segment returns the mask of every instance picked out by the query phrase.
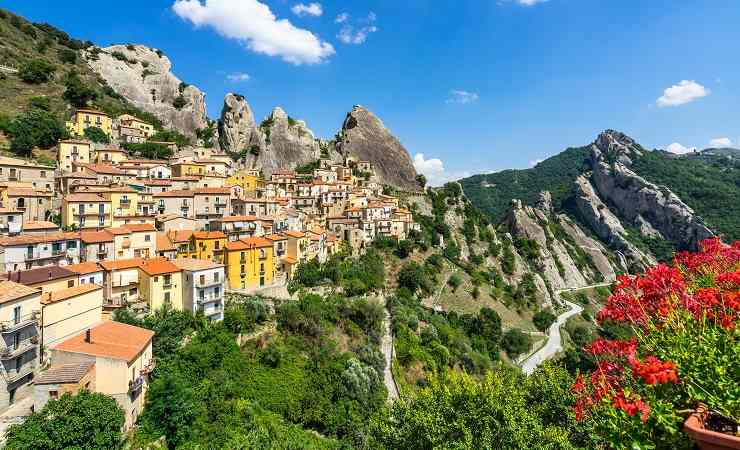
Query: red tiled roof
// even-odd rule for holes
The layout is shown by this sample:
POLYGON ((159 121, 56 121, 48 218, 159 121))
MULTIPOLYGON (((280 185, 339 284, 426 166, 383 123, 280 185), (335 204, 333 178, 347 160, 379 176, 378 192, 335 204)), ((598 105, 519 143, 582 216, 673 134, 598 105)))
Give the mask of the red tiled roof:
POLYGON ((82 262, 84 263, 73 264, 65 266, 65 268, 74 272, 78 274, 83 274, 81 275, 102 271, 102 268, 95 262, 82 262))
POLYGON ((80 237, 81 241, 87 244, 101 243, 113 241, 113 235, 105 231, 80 231, 80 237))
POLYGON ((55 350, 99 356, 131 362, 149 346, 154 335, 153 331, 114 321, 104 321, 90 329, 90 342, 86 342, 86 330, 79 334, 55 346, 55 350))
POLYGON ((225 239, 226 235, 220 231, 200 231, 192 233, 196 239, 225 239))
POLYGON ((51 304, 89 293, 97 290, 101 291, 101 302, 102 300, 102 287, 96 284, 88 283, 87 284, 83 284, 70 288, 43 293, 41 297, 41 303, 45 305, 51 304))
POLYGON ((167 197, 193 197, 194 194, 192 190, 174 190, 170 191, 159 193, 152 194, 154 198, 167 197))
POLYGON ((164 258, 147 259, 138 267, 145 272, 150 275, 156 275, 172 273, 181 271, 178 267, 168 260, 164 258))
POLYGON ((100 266, 101 266, 108 271, 117 270, 128 269, 135 268, 141 266, 144 261, 144 258, 130 258, 132 259, 127 259, 112 261, 103 261, 99 262, 100 266))

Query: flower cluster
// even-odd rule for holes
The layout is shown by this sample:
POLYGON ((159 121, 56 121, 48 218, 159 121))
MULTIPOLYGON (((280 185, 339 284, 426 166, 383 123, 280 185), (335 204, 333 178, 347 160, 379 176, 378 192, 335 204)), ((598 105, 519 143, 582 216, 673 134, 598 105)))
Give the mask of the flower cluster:
POLYGON ((657 358, 656 353, 667 354, 661 346, 655 347, 655 333, 659 333, 664 343, 671 346, 673 331, 690 327, 701 329, 706 326, 719 330, 733 331, 740 323, 740 241, 728 246, 717 239, 703 240, 697 253, 682 252, 677 254, 671 266, 661 264, 646 271, 642 276, 619 276, 612 295, 597 316, 600 322, 608 321, 630 325, 638 337, 627 340, 611 340, 599 338, 583 349, 596 360, 596 367, 587 377, 579 376, 572 388, 577 397, 575 408, 576 417, 579 421, 596 408, 605 405, 613 409, 624 411, 629 417, 638 416, 643 423, 648 420, 657 388, 661 385, 683 386, 680 376, 682 370, 675 361, 657 358))

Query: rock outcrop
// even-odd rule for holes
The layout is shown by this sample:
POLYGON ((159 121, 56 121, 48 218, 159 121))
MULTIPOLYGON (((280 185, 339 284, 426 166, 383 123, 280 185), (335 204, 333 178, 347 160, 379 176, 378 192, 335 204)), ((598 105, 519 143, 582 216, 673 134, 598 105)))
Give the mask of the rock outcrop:
POLYGON ((514 201, 505 223, 514 236, 536 242, 539 254, 537 261, 530 261, 530 265, 534 265, 533 269, 554 289, 562 289, 586 286, 595 282, 608 281, 615 279, 615 270, 605 255, 605 250, 597 243, 589 242, 592 252, 586 252, 571 235, 586 236, 572 221, 564 225, 560 217, 552 214, 551 199, 549 192, 542 192, 536 207, 521 204, 518 200, 514 201))
POLYGON ((356 157, 360 160, 366 160, 372 163, 374 170, 381 182, 404 189, 417 190, 418 186, 415 181, 416 174, 410 154, 374 114, 361 106, 356 106, 347 115, 339 135, 341 139, 336 144, 337 150, 342 154, 356 157))
POLYGON ((168 57, 157 50, 141 45, 114 45, 101 49, 96 58, 88 56, 87 60, 90 67, 112 88, 120 95, 135 106, 158 117, 166 127, 173 128, 191 137, 195 136, 196 131, 208 127, 204 93, 195 87, 184 83, 170 72, 172 65, 168 57))
POLYGON ((261 147, 261 138, 251 109, 245 98, 240 94, 229 93, 225 96, 220 118, 218 124, 220 149, 236 152, 247 150, 254 145, 261 147))
POLYGON ((304 121, 291 119, 283 109, 275 107, 269 117, 260 124, 259 128, 263 138, 263 147, 255 161, 256 167, 260 167, 266 174, 270 174, 277 169, 289 169, 315 161, 320 157, 320 146, 319 142, 304 121))
POLYGON ((682 249, 696 249, 699 241, 714 235, 689 206, 665 186, 659 186, 646 180, 631 170, 632 160, 635 155, 639 156, 643 150, 630 138, 619 132, 608 130, 598 137, 591 150, 591 163, 592 173, 590 179, 600 198, 615 209, 621 219, 636 227, 647 237, 661 236, 676 243, 682 249))

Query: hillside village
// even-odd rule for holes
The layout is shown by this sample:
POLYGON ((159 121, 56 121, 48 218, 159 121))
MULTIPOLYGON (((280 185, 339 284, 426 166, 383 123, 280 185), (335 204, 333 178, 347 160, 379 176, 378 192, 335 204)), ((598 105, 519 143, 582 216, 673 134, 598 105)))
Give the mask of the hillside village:
POLYGON ((66 125, 71 138, 58 141, 56 167, 10 157, 0 157, 0 248, 2 333, 5 343, 0 409, 7 409, 23 396, 34 395, 34 409, 39 411, 48 400, 83 388, 113 396, 126 413, 125 429, 131 427, 142 410, 149 375, 154 367, 151 331, 111 321, 116 310, 128 307, 141 316, 165 306, 202 314, 210 321, 223 321, 225 293, 284 292, 298 265, 308 261, 323 262, 341 250, 358 255, 378 237, 402 240, 417 227, 410 211, 400 206, 398 197, 384 194, 369 162, 347 157, 338 163, 325 158, 296 170, 276 170, 267 177, 258 169, 238 168, 230 156, 214 149, 194 147, 179 148, 174 142, 155 142, 172 151, 169 159, 142 159, 132 155, 117 143, 143 143, 154 134, 152 125, 129 114, 113 117, 92 108, 79 108, 66 125), (90 128, 98 128, 112 144, 98 144, 84 138, 90 128))

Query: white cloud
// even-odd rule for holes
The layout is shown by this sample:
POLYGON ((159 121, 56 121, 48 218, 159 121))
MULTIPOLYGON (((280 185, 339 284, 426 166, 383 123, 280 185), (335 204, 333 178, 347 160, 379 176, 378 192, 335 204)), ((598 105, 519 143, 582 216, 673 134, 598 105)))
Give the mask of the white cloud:
POLYGON ((205 4, 198 0, 176 0, 172 7, 173 11, 180 17, 198 27, 211 26, 222 36, 242 42, 251 50, 257 53, 280 57, 285 61, 296 65, 321 63, 336 53, 331 44, 322 40, 310 31, 296 27, 286 19, 278 19, 267 5, 257 0, 205 0, 205 4))
POLYGON ((516 0, 516 3, 523 6, 533 6, 538 4, 547 2, 549 0, 516 0))
POLYGON ((544 159, 535 159, 537 160, 531 160, 530 163, 529 161, 530 167, 533 167, 540 163, 544 161, 544 159))
POLYGON ((295 4, 291 9, 294 14, 298 16, 302 16, 307 15, 317 17, 323 15, 323 10, 321 4, 313 2, 307 5, 302 3, 295 4))
POLYGON ((450 90, 450 97, 446 101, 446 103, 451 104, 468 104, 477 102, 479 99, 479 95, 474 92, 470 92, 463 90, 450 90))
POLYGON ((672 153, 681 155, 694 152, 696 149, 696 147, 689 147, 691 148, 686 147, 679 143, 674 142, 666 147, 667 151, 672 153))
POLYGON ((442 160, 437 158, 425 159, 424 153, 417 153, 414 157, 414 166, 417 172, 425 176, 429 185, 435 186, 440 185, 447 181, 447 177, 445 175, 445 169, 442 160))
POLYGON ((248 81, 251 79, 250 75, 246 73, 236 72, 237 73, 228 74, 226 77, 228 81, 235 82, 243 82, 248 81))
POLYGON ((657 99, 657 105, 660 107, 673 107, 689 103, 700 98, 710 95, 711 91, 700 84, 692 80, 682 80, 677 84, 665 89, 663 95, 657 99))
POLYGON ((355 26, 348 23, 349 15, 345 13, 339 15, 335 20, 335 22, 344 24, 337 35, 340 42, 347 44, 359 45, 366 41, 369 34, 377 32, 379 30, 377 26, 373 25, 377 18, 376 14, 374 12, 370 12, 366 18, 355 21, 363 26, 355 26))
POLYGON ((710 141, 709 145, 713 147, 730 147, 734 144, 733 143, 731 139, 726 137, 721 137, 723 138, 717 138, 710 140, 710 141))

